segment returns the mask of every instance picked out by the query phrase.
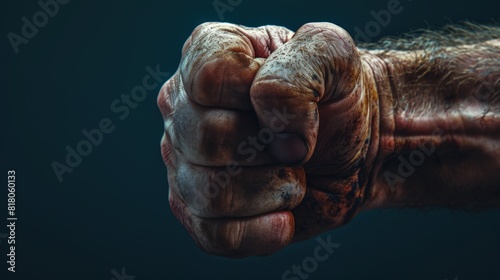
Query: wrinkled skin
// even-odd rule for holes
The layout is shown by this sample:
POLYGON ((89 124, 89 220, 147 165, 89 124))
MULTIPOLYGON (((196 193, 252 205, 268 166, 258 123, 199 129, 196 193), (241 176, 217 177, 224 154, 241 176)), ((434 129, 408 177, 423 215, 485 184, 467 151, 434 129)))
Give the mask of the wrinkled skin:
MULTIPOLYGON (((284 27, 270 26, 251 28, 224 23, 206 23, 196 28, 185 44, 179 69, 163 86, 158 97, 158 104, 165 121, 165 133, 161 143, 161 151, 168 170, 169 202, 173 212, 201 248, 211 254, 235 257, 271 254, 293 242, 304 240, 348 223, 361 210, 395 207, 440 207, 480 209, 500 206, 500 40, 497 30, 490 29, 484 38, 469 45, 446 46, 402 51, 357 49, 349 35, 342 28, 330 23, 308 23, 294 33, 284 27), (410 167, 401 168, 403 160, 416 163, 410 167)), ((465 38, 478 38, 477 33, 470 33, 465 38)))
POLYGON ((174 214, 185 226, 201 248, 209 253, 234 257, 271 254, 294 241, 303 240, 347 223, 357 212, 363 200, 369 170, 367 162, 373 161, 378 135, 371 128, 378 115, 378 106, 373 81, 350 36, 338 26, 328 23, 307 24, 294 33, 282 27, 272 26, 249 28, 223 23, 207 23, 197 27, 184 45, 182 59, 178 72, 163 86, 157 102, 165 119, 166 132, 161 144, 163 158, 167 165, 170 190, 169 201, 174 214), (213 185, 217 171, 233 170, 227 184, 213 185), (260 144, 238 146, 250 137, 258 137, 264 128, 267 133, 260 144), (255 154, 246 151, 247 147, 254 147, 255 154), (276 116, 276 110, 286 116, 276 116))

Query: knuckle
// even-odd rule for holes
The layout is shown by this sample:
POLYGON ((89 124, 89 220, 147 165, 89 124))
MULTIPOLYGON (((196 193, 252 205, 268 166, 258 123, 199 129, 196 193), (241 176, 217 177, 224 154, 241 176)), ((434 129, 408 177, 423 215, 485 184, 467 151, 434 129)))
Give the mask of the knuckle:
POLYGON ((198 70, 190 74, 194 82, 187 93, 197 103, 209 106, 216 106, 221 103, 225 103, 226 99, 230 98, 234 95, 245 94, 249 92, 251 84, 254 78, 258 68, 258 64, 254 62, 250 56, 242 52, 230 51, 225 51, 206 58, 204 62, 199 63, 198 70))
POLYGON ((216 27, 221 25, 221 23, 217 22, 205 22, 200 24, 193 30, 192 35, 196 36, 196 35, 212 30, 216 27))
POLYGON ((191 39, 192 38, 195 40, 201 39, 208 35, 213 36, 211 35, 220 36, 217 34, 223 33, 223 31, 235 29, 237 26, 233 24, 228 23, 216 22, 206 22, 197 26, 193 31, 191 35, 191 39))
POLYGON ((302 28, 316 32, 321 32, 333 34, 336 34, 340 36, 349 36, 349 33, 345 30, 339 26, 335 24, 327 22, 315 22, 313 23, 308 23, 304 24, 302 28))
POLYGON ((311 23, 306 23, 300 28, 307 30, 309 30, 320 31, 326 27, 325 25, 326 25, 325 23, 313 22, 309 22, 311 23))
POLYGON ((324 37, 317 37, 324 41, 331 42, 327 45, 334 46, 342 46, 346 50, 350 52, 354 51, 354 42, 352 38, 348 32, 344 29, 339 26, 332 23, 324 22, 318 23, 308 23, 304 25, 301 29, 305 31, 311 32, 311 34, 322 34, 324 37), (332 41, 335 44, 331 44, 332 41))

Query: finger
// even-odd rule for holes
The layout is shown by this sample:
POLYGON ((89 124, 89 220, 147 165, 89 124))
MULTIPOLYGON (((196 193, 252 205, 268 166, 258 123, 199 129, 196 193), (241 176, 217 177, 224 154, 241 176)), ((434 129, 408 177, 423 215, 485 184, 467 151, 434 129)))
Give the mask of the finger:
MULTIPOLYGON (((178 154, 173 143, 178 142, 192 142, 193 138, 199 139, 201 143, 210 142, 208 137, 228 138, 216 130, 207 129, 206 137, 199 136, 197 131, 212 127, 204 122, 197 121, 192 123, 175 122, 176 117, 171 118, 170 109, 170 102, 166 102, 169 92, 175 91, 175 81, 169 81, 162 89, 159 98, 162 110, 166 115, 166 125, 167 129, 161 144, 163 158, 169 169, 169 176, 178 183, 171 186, 184 199, 195 214, 207 217, 236 216, 249 216, 267 212, 294 208, 303 197, 305 185, 305 175, 302 167, 280 167, 266 166, 251 168, 246 168, 229 158, 223 161, 222 167, 209 167, 199 166, 190 162, 185 154, 199 149, 186 149, 186 153, 178 154), (177 132, 173 127, 184 127, 186 131, 177 132), (201 128, 196 127, 200 122, 201 128)), ((201 113, 195 113, 180 106, 176 111, 179 115, 186 113, 186 119, 205 120, 208 117, 199 117, 201 113)), ((225 113, 240 114, 233 111, 217 110, 211 110, 196 105, 188 107, 194 107, 207 114, 213 113, 217 116, 225 113)), ((226 123, 220 127, 228 129, 237 136, 241 135, 241 127, 237 125, 230 125, 226 123)), ((210 145, 210 147, 228 146, 221 142, 221 145, 210 145)), ((220 150, 217 154, 224 154, 224 150, 220 150)), ((255 121, 247 122, 255 125, 255 121)))
POLYGON ((306 192, 304 198, 298 206, 292 210, 295 220, 295 234, 292 242, 298 242, 318 235, 324 232, 341 226, 348 223, 355 215, 359 210, 364 197, 364 190, 359 186, 358 173, 358 172, 350 177, 341 179, 337 178, 329 178, 328 176, 320 177, 309 180, 306 192), (326 186, 321 188, 317 186, 326 186))
POLYGON ((248 28, 226 23, 205 23, 196 28, 192 35, 185 44, 180 69, 188 97, 194 101, 204 106, 245 110, 252 110, 249 94, 249 90, 255 75, 263 62, 263 58, 267 57, 271 51, 278 47, 291 37, 293 33, 286 28, 274 26, 267 26, 259 28, 248 28))
POLYGON ((293 236, 294 228, 294 220, 293 216, 290 212, 286 211, 277 212, 258 216, 236 219, 208 219, 198 217, 192 214, 184 202, 170 189, 169 196, 169 201, 173 214, 185 227, 198 245, 209 254, 238 258, 257 255, 269 255, 288 245, 293 236))
POLYGON ((345 108, 355 104, 360 98, 360 90, 356 91, 355 87, 358 81, 361 67, 359 56, 352 40, 345 30, 333 24, 327 23, 312 23, 305 25, 299 29, 291 40, 271 54, 261 67, 253 82, 251 89, 251 100, 256 112, 261 126, 270 128, 278 133, 269 147, 276 159, 286 163, 298 163, 307 161, 311 156, 315 148, 319 124, 318 103, 326 103, 334 109, 342 102, 345 108))
POLYGON ((168 132, 175 139, 174 144, 182 153, 184 158, 188 161, 194 164, 206 166, 224 166, 229 162, 234 161, 243 166, 251 166, 274 163, 275 159, 265 150, 265 144, 270 136, 266 132, 259 131, 256 117, 254 113, 250 112, 238 111, 223 109, 203 107, 191 101, 187 100, 177 104, 176 109, 172 116, 173 124, 171 128, 168 132))
POLYGON ((174 192, 182 198, 192 213, 200 217, 209 218, 236 217, 245 217, 258 215, 270 212, 293 209, 302 200, 305 190, 305 174, 302 167, 267 166, 257 167, 242 167, 235 163, 230 163, 224 167, 206 167, 194 165, 187 162, 179 163, 175 184, 171 186, 174 192))
POLYGON ((206 166, 223 166, 230 161, 234 161, 243 166, 251 166, 276 163, 276 160, 264 149, 270 138, 269 131, 258 129, 257 121, 254 113, 248 112, 204 107, 182 97, 186 94, 178 72, 166 82, 160 91, 158 98, 158 105, 164 118, 165 131, 170 137, 172 145, 191 163, 206 166))
MULTIPOLYGON (((176 81, 179 81, 174 77, 179 76, 177 72, 173 77, 168 80, 162 87, 157 98, 157 104, 164 119, 164 124, 165 128, 172 127, 172 118, 168 116, 170 116, 172 112, 172 108, 170 100, 170 94, 175 92, 176 85, 176 81)), ((177 157, 170 135, 167 133, 163 133, 160 145, 162 158, 167 168, 172 168, 177 166, 177 157)))

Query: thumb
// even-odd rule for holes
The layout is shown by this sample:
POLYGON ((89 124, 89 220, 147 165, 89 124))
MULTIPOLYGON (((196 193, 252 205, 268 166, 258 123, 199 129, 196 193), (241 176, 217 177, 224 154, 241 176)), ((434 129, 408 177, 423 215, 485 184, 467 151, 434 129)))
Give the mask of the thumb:
POLYGON ((256 75, 250 91, 251 100, 262 129, 272 130, 273 134, 269 137, 268 148, 275 158, 281 162, 289 164, 303 163, 311 158, 316 145, 319 123, 318 103, 328 106, 332 106, 331 110, 335 110, 336 103, 347 100, 348 104, 355 104, 359 97, 359 90, 356 91, 358 96, 351 94, 355 89, 359 79, 361 68, 361 62, 352 38, 346 31, 336 25, 329 23, 308 23, 300 28, 295 34, 292 39, 276 50, 268 57, 256 75))

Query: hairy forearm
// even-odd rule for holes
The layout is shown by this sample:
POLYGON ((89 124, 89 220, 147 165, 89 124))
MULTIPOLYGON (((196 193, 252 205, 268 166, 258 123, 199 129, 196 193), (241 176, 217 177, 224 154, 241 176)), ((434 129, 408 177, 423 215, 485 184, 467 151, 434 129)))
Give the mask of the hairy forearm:
POLYGON ((380 108, 379 128, 380 134, 376 159, 364 208, 417 206, 439 206, 469 208, 480 208, 500 206, 500 42, 496 39, 470 44, 460 44, 452 46, 438 46, 407 50, 360 50, 370 67, 376 81, 380 108))

